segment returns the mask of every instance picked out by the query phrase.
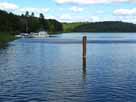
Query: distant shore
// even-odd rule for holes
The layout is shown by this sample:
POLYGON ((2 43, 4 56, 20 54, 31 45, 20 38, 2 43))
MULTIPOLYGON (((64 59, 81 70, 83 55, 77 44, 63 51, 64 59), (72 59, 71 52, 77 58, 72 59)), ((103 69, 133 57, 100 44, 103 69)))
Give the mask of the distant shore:
POLYGON ((128 33, 131 32, 135 33, 136 31, 136 24, 126 22, 116 21, 105 21, 101 22, 83 22, 67 23, 63 23, 63 31, 66 32, 96 32, 100 33, 104 32, 102 33, 107 33, 111 32, 114 33, 118 33, 123 32, 124 34, 124 32, 128 33))

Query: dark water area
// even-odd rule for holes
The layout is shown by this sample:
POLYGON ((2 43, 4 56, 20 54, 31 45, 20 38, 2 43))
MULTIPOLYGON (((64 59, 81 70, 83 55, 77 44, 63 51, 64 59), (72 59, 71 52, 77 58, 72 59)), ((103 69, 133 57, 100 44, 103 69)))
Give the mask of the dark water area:
POLYGON ((0 43, 0 49, 4 49, 9 46, 8 45, 7 43, 6 43, 0 43))
POLYGON ((82 33, 76 33, 74 34, 63 34, 53 37, 46 39, 27 39, 25 38, 16 40, 10 43, 9 46, 4 49, 0 49, 0 102, 135 102, 136 100, 136 33, 120 33, 116 34, 112 33, 98 33, 94 34, 90 33, 87 34, 88 38, 87 51, 87 64, 85 69, 82 64, 82 33), (100 41, 107 42, 102 44, 100 41))

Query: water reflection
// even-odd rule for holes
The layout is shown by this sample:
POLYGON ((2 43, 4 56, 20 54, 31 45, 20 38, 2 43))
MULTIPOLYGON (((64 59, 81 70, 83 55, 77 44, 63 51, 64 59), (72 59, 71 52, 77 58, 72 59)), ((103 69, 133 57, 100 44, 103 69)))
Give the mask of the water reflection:
POLYGON ((8 46, 8 44, 1 44, 0 42, 0 49, 6 49, 8 46))
POLYGON ((86 57, 83 57, 83 61, 82 68, 83 80, 86 80, 86 57))

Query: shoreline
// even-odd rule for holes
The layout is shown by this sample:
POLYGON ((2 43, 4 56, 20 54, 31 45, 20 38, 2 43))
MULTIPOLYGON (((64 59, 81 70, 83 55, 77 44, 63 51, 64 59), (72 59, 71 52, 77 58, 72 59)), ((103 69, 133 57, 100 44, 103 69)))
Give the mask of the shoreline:
POLYGON ((0 32, 0 48, 7 46, 9 42, 10 42, 16 39, 17 38, 13 35, 7 32, 0 32))

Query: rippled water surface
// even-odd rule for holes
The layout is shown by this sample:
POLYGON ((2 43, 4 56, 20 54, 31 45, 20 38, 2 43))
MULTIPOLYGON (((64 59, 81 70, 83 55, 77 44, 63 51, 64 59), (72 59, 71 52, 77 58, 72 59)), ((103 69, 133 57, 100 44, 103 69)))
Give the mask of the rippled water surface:
POLYGON ((0 102, 136 102, 136 33, 98 33, 94 34, 90 33, 87 34, 88 38, 87 53, 87 65, 85 70, 82 65, 82 43, 81 45, 82 34, 76 33, 72 33, 70 34, 63 34, 51 37, 47 39, 29 39, 23 38, 10 43, 9 46, 3 49, 0 49, 0 102))

